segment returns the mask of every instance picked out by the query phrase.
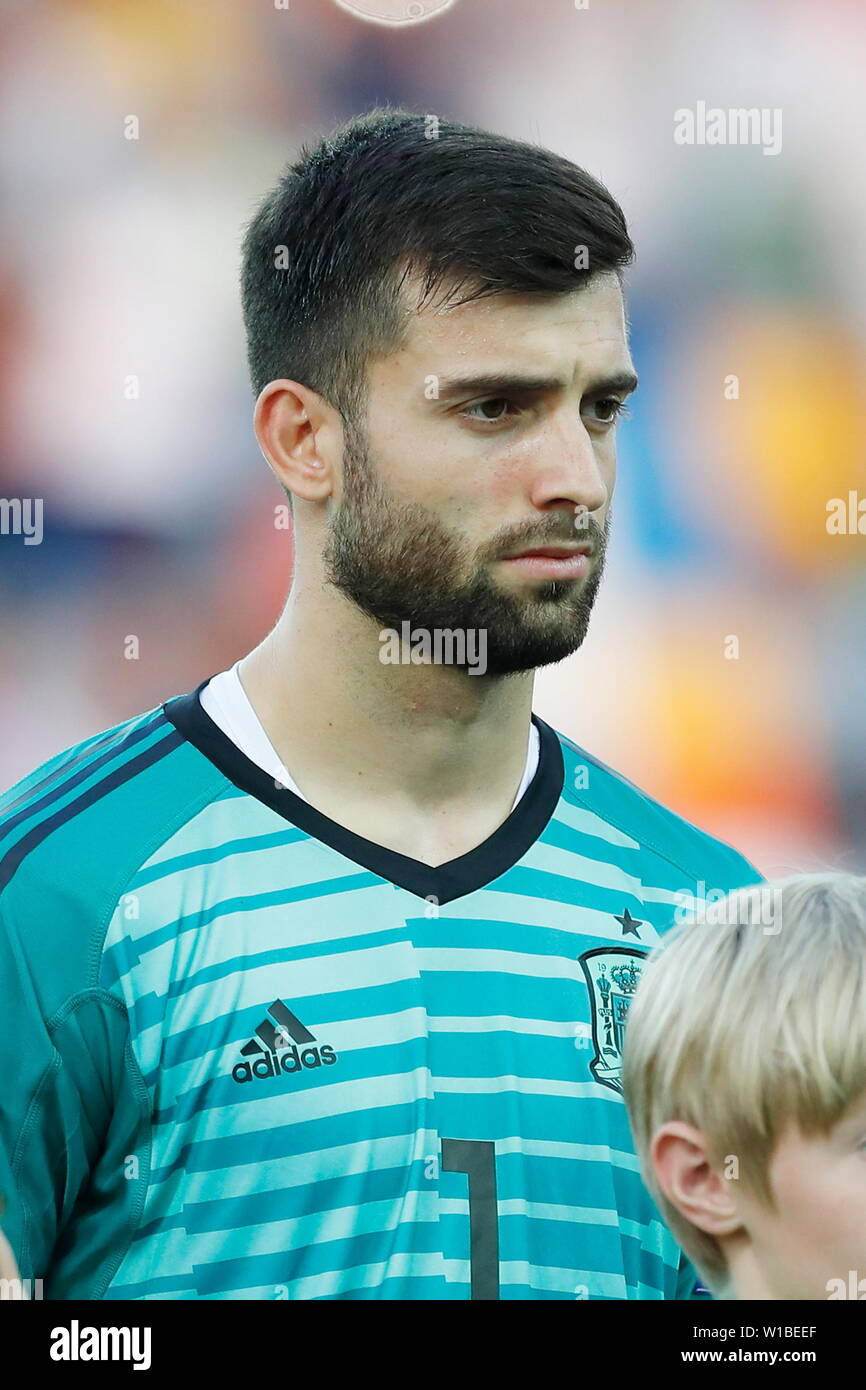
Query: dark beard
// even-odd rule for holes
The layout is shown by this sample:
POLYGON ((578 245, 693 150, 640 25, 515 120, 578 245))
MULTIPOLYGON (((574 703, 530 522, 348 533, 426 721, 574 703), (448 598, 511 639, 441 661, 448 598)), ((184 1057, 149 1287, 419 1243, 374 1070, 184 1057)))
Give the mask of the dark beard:
MULTIPOLYGON (((495 584, 485 563, 513 551, 524 542, 524 536, 500 537, 484 549, 470 578, 460 583, 470 558, 460 543, 424 506, 403 502, 384 489, 370 459, 366 441, 355 431, 346 430, 344 495, 338 505, 323 558, 329 581, 383 628, 399 629, 402 622, 423 630, 486 631, 487 675, 506 676, 558 662, 578 649, 584 641, 603 570, 610 515, 604 530, 588 517, 586 527, 570 535, 594 543, 593 571, 584 582, 549 581, 522 598, 502 591, 495 584)), ((543 537, 537 528, 525 537, 529 545, 564 543, 562 515, 553 518, 559 529, 543 537)))

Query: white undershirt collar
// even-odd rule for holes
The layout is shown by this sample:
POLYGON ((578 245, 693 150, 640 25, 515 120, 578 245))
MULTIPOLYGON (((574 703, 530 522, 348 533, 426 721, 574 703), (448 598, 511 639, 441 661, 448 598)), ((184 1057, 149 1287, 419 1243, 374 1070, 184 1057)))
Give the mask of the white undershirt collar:
MULTIPOLYGON (((199 698, 202 706, 208 716, 251 762, 303 800, 308 801, 277 755, 243 687, 236 662, 231 668, 213 677, 202 691, 199 698)), ((516 807, 532 780, 539 762, 539 735, 536 726, 531 722, 524 773, 511 809, 516 807)))

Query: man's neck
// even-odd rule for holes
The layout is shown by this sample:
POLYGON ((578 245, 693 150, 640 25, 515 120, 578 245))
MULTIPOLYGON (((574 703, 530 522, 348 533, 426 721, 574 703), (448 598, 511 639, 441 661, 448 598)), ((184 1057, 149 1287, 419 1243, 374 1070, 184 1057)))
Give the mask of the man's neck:
POLYGON ((442 665, 386 664, 380 661, 379 627, 339 594, 317 604, 307 603, 295 590, 275 629, 238 666, 242 684, 278 756, 310 803, 332 819, 370 840, 425 863, 438 864, 459 857, 487 839, 508 816, 524 770, 531 715, 532 674, 494 680, 442 665))

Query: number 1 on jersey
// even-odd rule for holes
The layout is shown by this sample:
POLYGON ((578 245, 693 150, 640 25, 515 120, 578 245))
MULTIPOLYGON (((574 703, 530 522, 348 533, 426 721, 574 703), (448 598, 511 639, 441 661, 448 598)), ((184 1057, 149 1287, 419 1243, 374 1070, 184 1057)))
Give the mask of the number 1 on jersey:
POLYGON ((499 1253, 497 1197, 494 1142, 488 1141, 466 1140, 441 1138, 442 1170, 467 1174, 469 1195, 471 1300, 499 1300, 499 1253))

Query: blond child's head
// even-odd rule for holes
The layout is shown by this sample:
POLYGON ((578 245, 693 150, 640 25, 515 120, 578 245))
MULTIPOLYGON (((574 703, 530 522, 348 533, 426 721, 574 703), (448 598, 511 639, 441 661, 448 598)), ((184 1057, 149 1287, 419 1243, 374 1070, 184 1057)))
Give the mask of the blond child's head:
POLYGON ((866 1296, 866 877, 832 873, 793 876, 737 891, 673 928, 651 955, 629 1011, 624 1044, 624 1092, 644 1179, 675 1236, 717 1298, 823 1299, 866 1296))

